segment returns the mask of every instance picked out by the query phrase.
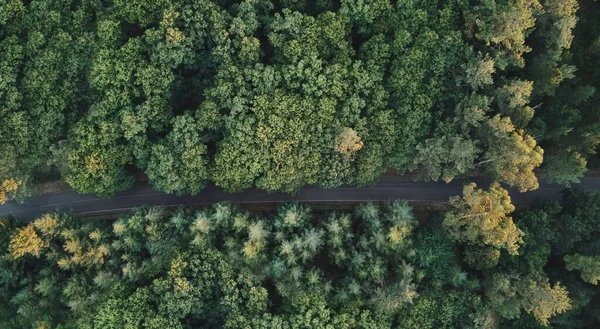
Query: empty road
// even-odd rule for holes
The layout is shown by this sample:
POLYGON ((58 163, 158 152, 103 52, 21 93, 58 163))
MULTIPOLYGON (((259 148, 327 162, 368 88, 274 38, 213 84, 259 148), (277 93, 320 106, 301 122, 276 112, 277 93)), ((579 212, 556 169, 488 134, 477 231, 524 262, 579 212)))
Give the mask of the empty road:
MULTIPOLYGON (((203 205, 224 201, 246 204, 257 203, 278 203, 292 201, 317 202, 372 201, 382 201, 396 199, 402 199, 410 201, 447 201, 449 197, 461 194, 464 181, 455 181, 448 184, 441 182, 414 182, 410 177, 394 176, 384 176, 377 184, 367 187, 346 186, 330 189, 326 189, 310 186, 304 187, 295 195, 280 193, 269 193, 255 189, 235 194, 228 193, 212 185, 193 196, 187 195, 180 196, 154 191, 149 184, 137 184, 131 189, 105 199, 90 195, 79 194, 73 191, 42 195, 31 198, 22 204, 12 201, 0 206, 0 217, 13 216, 29 221, 43 214, 54 210, 69 211, 76 215, 88 215, 105 212, 125 210, 143 206, 154 205, 173 206, 182 205, 186 206, 203 205)), ((537 198, 545 200, 559 200, 563 187, 542 182, 538 190, 521 194, 513 189, 508 189, 514 204, 526 203, 537 198)), ((588 190, 600 190, 600 178, 584 178, 581 183, 573 186, 588 190)), ((490 180, 475 179, 471 180, 483 188, 490 184, 490 180)))

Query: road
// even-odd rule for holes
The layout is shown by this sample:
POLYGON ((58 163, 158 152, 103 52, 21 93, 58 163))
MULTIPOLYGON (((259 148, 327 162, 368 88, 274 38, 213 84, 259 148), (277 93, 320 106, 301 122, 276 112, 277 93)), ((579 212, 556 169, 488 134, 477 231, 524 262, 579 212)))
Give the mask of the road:
MULTIPOLYGON (((231 194, 211 185, 194 196, 187 195, 179 196, 154 191, 149 184, 139 184, 108 199, 104 199, 91 195, 85 195, 70 191, 62 193, 42 195, 31 198, 22 204, 12 201, 0 206, 0 217, 14 216, 26 221, 32 220, 43 214, 54 210, 69 211, 75 215, 89 215, 107 212, 125 210, 148 205, 182 206, 204 205, 224 201, 246 204, 259 203, 278 203, 292 201, 316 202, 373 201, 382 201, 394 199, 402 199, 410 201, 446 201, 449 197, 461 194, 464 181, 455 181, 448 184, 441 182, 415 182, 409 177, 385 176, 373 186, 365 187, 346 186, 330 189, 326 189, 310 186, 304 187, 295 195, 280 193, 268 193, 264 191, 253 189, 241 193, 231 194)), ((508 189, 514 204, 526 203, 536 199, 551 200, 559 200, 563 187, 542 182, 538 190, 521 194, 513 189, 508 189)), ((581 183, 573 186, 588 190, 600 190, 600 178, 584 178, 581 183)), ((483 188, 490 184, 490 180, 475 179, 471 180, 483 188)))

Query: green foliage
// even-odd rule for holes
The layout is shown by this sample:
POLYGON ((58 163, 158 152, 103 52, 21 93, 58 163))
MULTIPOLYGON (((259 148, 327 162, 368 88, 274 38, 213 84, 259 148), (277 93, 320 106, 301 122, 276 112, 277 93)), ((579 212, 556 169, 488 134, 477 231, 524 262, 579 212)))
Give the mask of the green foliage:
POLYGON ((399 328, 421 329, 430 328, 462 328, 472 326, 472 319, 481 303, 478 297, 468 292, 451 292, 436 290, 430 290, 420 298, 415 304, 405 308, 401 312, 399 318, 399 328))
POLYGON ((539 17, 536 29, 532 35, 533 56, 531 60, 531 68, 527 70, 527 78, 534 81, 532 100, 542 108, 532 121, 532 130, 547 154, 545 175, 559 184, 574 182, 585 173, 586 163, 593 158, 598 142, 598 126, 597 105, 598 101, 597 82, 600 75, 596 65, 590 64, 597 62, 600 54, 597 47, 598 30, 599 26, 597 21, 598 7, 595 1, 549 0, 542 2, 544 14, 539 17))
MULTIPOLYGON (((570 254, 574 251, 586 249, 581 246, 589 241, 593 241, 598 235, 600 230, 598 225, 600 210, 600 196, 596 193, 589 193, 579 190, 565 190, 563 197, 563 207, 555 217, 551 227, 557 232, 561 232, 552 241, 553 253, 560 255, 570 254)), ((592 248, 590 252, 598 252, 592 248)))
POLYGON ((568 291, 558 283, 552 286, 548 283, 540 280, 534 277, 529 277, 521 278, 504 274, 494 274, 487 284, 486 288, 486 292, 490 305, 496 309, 502 316, 510 319, 519 317, 522 309, 534 316, 538 321, 544 325, 549 325, 549 317, 565 312, 571 308, 571 301, 568 295, 568 291))
POLYGON ((442 218, 436 217, 428 218, 424 228, 417 231, 417 237, 415 245, 416 255, 426 278, 430 278, 434 286, 440 287, 447 282, 449 278, 456 278, 457 280, 451 280, 451 284, 455 286, 459 286, 465 283, 461 277, 464 273, 458 265, 459 261, 456 247, 452 239, 444 230, 442 226, 442 218))
POLYGON ((534 14, 541 9, 541 5, 537 0, 533 1, 521 0, 503 0, 499 1, 491 0, 486 0, 475 6, 467 11, 466 18, 467 31, 479 40, 483 42, 488 46, 492 45, 494 50, 493 54, 499 67, 504 70, 507 65, 513 65, 519 67, 524 66, 523 54, 531 51, 531 48, 526 45, 525 39, 530 33, 535 24, 535 19, 534 14))
POLYGON ((277 92, 273 97, 259 97, 255 99, 252 109, 246 117, 241 115, 232 122, 232 138, 224 138, 220 151, 215 160, 215 183, 231 191, 238 191, 256 185, 270 191, 283 190, 291 192, 308 183, 314 183, 318 174, 320 159, 318 150, 312 147, 321 144, 319 134, 316 133, 320 122, 327 122, 326 118, 320 117, 331 110, 326 103, 319 105, 307 100, 277 92), (315 109, 312 114, 304 109, 315 109))
POLYGON ((570 271, 577 270, 581 271, 581 278, 585 281, 592 284, 596 285, 600 279, 600 256, 585 256, 577 254, 572 255, 568 255, 564 257, 566 265, 566 269, 570 271))
POLYGON ((133 183, 133 179, 124 166, 132 162, 132 156, 129 147, 118 142, 118 126, 104 121, 100 126, 79 124, 73 130, 73 141, 76 146, 69 152, 65 180, 77 190, 83 193, 92 193, 102 196, 108 196, 130 187, 133 183))
MULTIPOLYGON (((578 182, 595 160, 600 134, 598 82, 600 78, 600 6, 593 0, 372 1, 356 0, 329 1, 277 0, 28 1, 2 0, 0 8, 0 202, 32 196, 36 182, 62 177, 77 191, 107 196, 130 187, 142 171, 158 191, 192 195, 211 182, 233 192, 253 188, 294 193, 306 183, 326 187, 373 184, 388 168, 412 172, 424 179, 448 181, 471 174, 486 175, 526 192, 538 188, 537 171, 548 181, 565 185, 578 182)), ((78 223, 62 215, 46 216, 23 228, 9 220, 1 222, 0 293, 2 327, 132 327, 281 328, 494 327, 497 312, 503 316, 502 327, 535 327, 547 324, 568 328, 598 327, 598 294, 588 282, 595 282, 600 233, 598 195, 568 190, 560 204, 543 204, 509 218, 513 208, 505 192, 495 183, 488 193, 467 185, 464 199, 455 198, 442 226, 428 224, 421 230, 406 203, 364 204, 352 212, 313 213, 298 203, 280 207, 276 214, 248 213, 223 203, 194 213, 187 211, 139 210, 107 227, 104 223, 78 223), (479 294, 495 311, 478 301, 479 294)))
POLYGON ((564 185, 569 187, 571 183, 579 183, 581 177, 583 177, 587 170, 586 166, 588 161, 578 152, 571 152, 568 150, 561 150, 558 154, 552 155, 550 159, 542 169, 544 176, 548 177, 548 182, 564 185))
POLYGON ((483 162, 489 162, 489 170, 493 176, 510 185, 518 188, 520 192, 524 192, 537 189, 539 184, 535 175, 534 170, 542 164, 543 158, 543 151, 536 143, 532 136, 528 135, 522 130, 516 130, 510 119, 506 117, 504 119, 498 115, 488 122, 489 135, 486 137, 489 143, 497 146, 489 149, 485 154, 486 160, 483 162))
POLYGON ((450 136, 446 135, 439 138, 434 138, 426 140, 423 144, 417 146, 418 154, 414 161, 417 164, 421 164, 424 171, 429 178, 436 181, 440 178, 446 182, 450 182, 455 177, 459 175, 464 174, 469 170, 474 168, 476 159, 480 151, 472 140, 465 139, 461 136, 450 136))
POLYGON ((595 104, 597 96, 593 86, 599 71, 591 64, 597 56, 595 7, 575 0, 398 1, 256 0, 238 2, 215 0, 89 1, 69 0, 58 2, 38 0, 25 4, 18 1, 4 1, 0 11, 0 72, 3 78, 0 88, 0 135, 4 143, 0 151, 0 180, 22 181, 12 197, 22 200, 33 193, 32 184, 60 176, 77 191, 107 196, 131 186, 133 178, 145 171, 155 189, 169 193, 194 194, 211 182, 231 192, 256 187, 269 191, 296 192, 302 185, 313 184, 323 187, 372 184, 391 167, 399 172, 414 171, 420 178, 449 181, 473 172, 501 180, 524 191, 538 188, 534 172, 540 166, 544 148, 549 150, 543 173, 557 183, 574 182, 581 176, 600 139, 595 104))
POLYGON ((506 257, 502 255, 496 267, 486 273, 485 285, 490 304, 499 312, 508 318, 521 317, 515 321, 505 321, 508 327, 536 327, 548 323, 545 319, 556 313, 549 321, 552 326, 570 328, 594 327, 598 321, 593 310, 598 306, 594 300, 597 291, 594 286, 585 282, 592 282, 594 274, 594 259, 600 251, 597 241, 598 231, 594 222, 597 215, 598 194, 574 190, 565 190, 562 203, 541 203, 518 215, 516 221, 524 233, 524 244, 517 256, 506 257), (584 277, 571 271, 578 270, 584 277), (523 311, 529 314, 524 316, 523 311))
POLYGON ((172 130, 164 143, 153 145, 146 173, 156 189, 170 193, 174 192, 195 194, 202 189, 209 177, 207 153, 207 147, 202 141, 202 136, 198 129, 198 124, 191 115, 184 115, 174 119, 172 130))
POLYGON ((160 208, 138 209, 113 222, 74 220, 63 214, 46 214, 28 225, 19 225, 11 219, 3 220, 0 236, 0 301, 6 306, 0 312, 0 323, 4 328, 17 328, 43 325, 60 328, 216 328, 494 328, 545 327, 585 328, 597 325, 596 308, 599 246, 597 225, 593 225, 600 202, 596 194, 574 191, 565 191, 563 203, 538 204, 514 217, 521 230, 518 254, 501 253, 502 247, 459 238, 459 244, 454 244, 455 232, 443 230, 448 216, 457 216, 460 209, 483 219, 504 202, 488 196, 493 192, 502 196, 502 190, 492 186, 492 192, 476 191, 467 193, 461 207, 450 211, 442 221, 442 214, 433 214, 420 225, 406 201, 394 201, 382 204, 364 203, 352 211, 315 211, 299 203, 284 204, 272 212, 249 212, 224 202, 199 210, 181 209, 170 212, 160 208))
POLYGON ((81 328, 183 328, 189 326, 200 328, 272 327, 275 323, 285 328, 390 328, 397 310, 418 298, 413 254, 410 249, 413 231, 417 224, 407 202, 395 201, 382 206, 367 203, 355 213, 323 214, 328 220, 318 220, 303 204, 282 205, 275 214, 249 213, 228 204, 220 204, 194 213, 181 209, 171 214, 160 208, 139 209, 113 223, 99 222, 83 224, 65 215, 48 214, 21 229, 7 222, 8 239, 0 240, 10 251, 0 257, 4 270, 0 274, 2 288, 0 295, 10 299, 9 308, 0 315, 2 325, 31 326, 41 321, 53 326, 62 325, 81 328))

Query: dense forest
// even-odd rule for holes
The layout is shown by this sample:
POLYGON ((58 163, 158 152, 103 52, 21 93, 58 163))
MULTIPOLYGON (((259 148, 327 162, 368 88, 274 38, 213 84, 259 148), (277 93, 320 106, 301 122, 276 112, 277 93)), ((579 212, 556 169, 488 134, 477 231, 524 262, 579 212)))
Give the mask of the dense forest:
POLYGON ((397 201, 381 204, 365 203, 350 211, 312 211, 305 205, 294 203, 283 205, 271 212, 250 212, 229 204, 217 204, 202 210, 182 209, 171 211, 159 208, 139 209, 115 221, 80 221, 60 213, 47 214, 26 225, 4 219, 0 233, 0 323, 3 328, 103 328, 233 328, 379 329, 506 328, 599 328, 600 321, 600 195, 566 189, 562 202, 538 204, 516 214, 505 191, 496 184, 486 191, 469 184, 461 197, 452 198, 450 211, 416 218, 407 202, 397 201))
POLYGON ((350 210, 312 209, 306 204, 290 203, 268 211, 249 210, 226 202, 203 208, 141 208, 116 219, 75 219, 69 213, 52 212, 26 224, 14 218, 0 218, 0 328, 69 329, 197 328, 266 329, 481 329, 600 328, 600 194, 567 188, 560 202, 538 202, 516 211, 505 186, 524 192, 538 188, 538 179, 569 186, 600 165, 596 152, 600 139, 600 0, 1 0, 0 5, 0 205, 10 199, 22 200, 37 193, 39 184, 62 179, 78 192, 108 197, 146 178, 158 192, 195 195, 210 183, 232 193, 254 188, 292 193, 308 183, 327 189, 345 184, 371 185, 387 172, 410 175, 421 180, 446 181, 482 175, 496 181, 484 189, 467 183, 461 196, 451 198, 445 211, 414 211, 406 201, 361 204, 350 210))
POLYGON ((31 196, 36 182, 62 178, 77 191, 107 196, 131 186, 137 174, 144 172, 155 189, 171 193, 196 193, 211 182, 229 191, 240 191, 254 186, 270 191, 294 192, 305 183, 330 188, 342 184, 369 185, 389 169, 412 173, 423 179, 448 181, 474 171, 525 191, 537 188, 539 175, 561 184, 576 182, 593 158, 600 137, 599 93, 595 90, 600 77, 600 3, 594 0, 215 0, 3 0, 0 6, 0 200, 31 196))

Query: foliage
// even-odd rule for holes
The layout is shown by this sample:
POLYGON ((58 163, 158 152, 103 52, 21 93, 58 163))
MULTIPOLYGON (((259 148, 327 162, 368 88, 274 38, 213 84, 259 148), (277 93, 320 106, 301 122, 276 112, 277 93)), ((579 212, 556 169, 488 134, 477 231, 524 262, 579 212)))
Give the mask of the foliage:
POLYGON ((502 70, 508 65, 524 66, 523 54, 532 51, 526 44, 524 39, 528 36, 535 24, 535 19, 534 14, 542 7, 538 1, 514 0, 503 0, 499 1, 491 0, 486 0, 475 6, 466 13, 466 23, 470 32, 474 32, 474 36, 479 40, 483 41, 488 46, 493 45, 494 53, 494 57, 502 70))
POLYGON ((581 271, 581 278, 585 281, 592 284, 596 285, 600 279, 600 256, 585 256, 578 254, 573 255, 568 255, 564 257, 566 265, 566 269, 570 271, 577 270, 581 271))
MULTIPOLYGON (((453 209, 445 214, 444 226, 455 240, 473 246, 500 249, 505 249, 512 255, 518 255, 518 249, 522 241, 523 232, 516 227, 511 217, 507 216, 515 210, 507 191, 502 188, 498 183, 493 183, 487 192, 481 189, 476 189, 476 184, 472 183, 464 187, 462 198, 458 197, 451 198, 450 202, 453 209)), ((469 257, 474 265, 478 260, 469 257)))
POLYGON ((35 256, 39 256, 42 250, 44 243, 37 234, 34 229, 32 224, 18 230, 15 235, 11 240, 9 247, 10 252, 13 258, 17 259, 27 254, 31 254, 35 256))
POLYGON ((169 193, 173 192, 194 194, 201 190, 204 186, 209 177, 207 153, 207 149, 206 145, 202 143, 201 135, 197 128, 198 124, 190 115, 186 115, 174 118, 173 128, 164 143, 153 145, 147 169, 147 173, 155 188, 169 193))
POLYGON ((499 185, 486 192, 467 185, 465 199, 453 201, 457 207, 446 214, 432 214, 420 225, 407 202, 363 203, 351 211, 319 211, 297 203, 285 204, 271 212, 250 212, 223 202, 204 209, 178 209, 171 212, 161 208, 138 209, 115 221, 73 219, 67 214, 49 213, 28 224, 19 224, 10 218, 2 222, 0 233, 0 299, 5 306, 0 312, 0 325, 7 328, 40 326, 72 328, 187 328, 404 328, 508 328, 553 326, 571 328, 593 328, 598 322, 595 314, 598 292, 591 283, 597 282, 598 226, 593 226, 600 203, 599 195, 578 191, 566 191, 562 203, 539 204, 514 216, 520 238, 518 253, 499 253, 507 244, 485 245, 480 230, 475 240, 460 237, 455 244, 456 232, 444 230, 449 217, 459 218, 459 210, 473 214, 473 220, 489 216, 506 221, 510 204, 499 185))
POLYGON ((18 189, 21 184, 21 182, 13 179, 5 179, 0 185, 0 205, 5 203, 7 199, 9 199, 18 189))
POLYGON ((540 147, 536 145, 536 141, 529 135, 525 134, 523 130, 515 130, 514 126, 509 118, 502 118, 496 115, 489 123, 490 132, 489 139, 489 143, 494 143, 497 147, 489 149, 484 156, 490 161, 490 170, 494 176, 498 178, 512 186, 516 186, 520 192, 524 192, 537 189, 538 185, 537 178, 533 170, 542 164, 543 156, 543 151, 540 147))
POLYGON ((313 184, 323 187, 371 184, 390 168, 399 172, 414 171, 420 178, 447 181, 472 173, 486 175, 525 191, 537 188, 536 170, 542 165, 542 175, 559 184, 574 182, 584 174, 600 138, 600 117, 596 115, 598 73, 597 8, 589 0, 388 1, 270 0, 223 1, 219 0, 88 1, 78 0, 5 1, 0 8, 0 139, 0 181, 20 181, 16 190, 0 190, 2 198, 22 200, 34 193, 35 183, 61 177, 79 192, 107 196, 130 187, 143 171, 156 190, 179 194, 195 194, 211 182, 231 192, 256 187, 269 191, 296 192, 302 185, 313 184))
POLYGON ((187 326, 207 328, 271 327, 276 324, 285 328, 390 328, 397 310, 417 299, 418 280, 414 270, 414 256, 410 248, 416 224, 409 204, 397 201, 381 206, 366 204, 357 209, 355 214, 334 212, 321 218, 312 215, 310 209, 298 204, 282 205, 274 215, 247 212, 228 204, 217 204, 210 208, 193 212, 182 209, 169 213, 159 208, 139 209, 113 223, 103 222, 81 223, 66 215, 48 214, 21 228, 8 225, 10 252, 0 258, 4 269, 0 274, 3 285, 0 295, 10 299, 9 308, 0 313, 2 326, 31 326, 43 321, 46 325, 85 328, 161 327, 180 328, 187 326), (361 226, 354 231, 352 221, 361 226))
POLYGON ((495 274, 489 281, 486 289, 486 293, 492 306, 503 316, 510 319, 519 317, 522 309, 533 315, 542 325, 549 325, 548 319, 553 316, 565 312, 571 308, 571 301, 568 295, 568 291, 558 283, 553 286, 536 278, 527 277, 523 278, 514 277, 504 274, 495 274))

